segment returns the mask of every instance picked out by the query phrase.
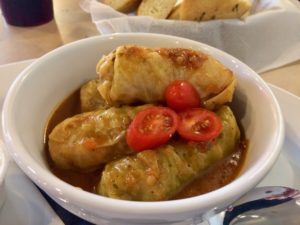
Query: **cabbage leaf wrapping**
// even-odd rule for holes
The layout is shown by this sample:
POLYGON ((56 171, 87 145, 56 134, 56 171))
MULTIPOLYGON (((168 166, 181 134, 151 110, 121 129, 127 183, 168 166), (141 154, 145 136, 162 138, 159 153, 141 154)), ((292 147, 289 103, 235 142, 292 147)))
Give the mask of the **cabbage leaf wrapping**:
POLYGON ((102 57, 98 63, 96 69, 99 78, 97 87, 100 94, 106 103, 111 106, 129 104, 141 102, 154 104, 163 102, 165 89, 173 80, 185 80, 190 82, 195 88, 203 101, 204 107, 212 110, 219 106, 231 101, 236 83, 236 79, 232 72, 212 57, 199 51, 190 49, 176 48, 149 48, 132 45, 119 46, 114 52, 102 57))
POLYGON ((90 112, 82 113, 66 119, 57 125, 50 134, 48 143, 50 156, 55 165, 61 169, 65 169, 85 171, 91 171, 98 168, 103 164, 126 155, 135 153, 129 147, 126 142, 125 134, 128 126, 138 112, 149 106, 146 105, 142 105, 144 106, 132 107, 126 106, 118 108, 114 107, 107 109, 101 109, 90 112))
POLYGON ((214 140, 208 143, 189 144, 185 141, 175 140, 171 141, 166 145, 153 150, 146 150, 135 155, 129 156, 123 158, 109 163, 105 166, 97 191, 101 195, 118 199, 141 201, 157 201, 169 199, 205 170, 219 160, 223 159, 235 150, 240 138, 240 132, 234 116, 232 112, 228 106, 223 106, 217 111, 217 115, 221 118, 223 127, 222 133, 214 140))
POLYGON ((97 89, 98 81, 96 80, 90 80, 80 87, 80 100, 81 112, 85 112, 94 111, 98 109, 105 109, 107 108, 104 100, 99 93, 97 89))

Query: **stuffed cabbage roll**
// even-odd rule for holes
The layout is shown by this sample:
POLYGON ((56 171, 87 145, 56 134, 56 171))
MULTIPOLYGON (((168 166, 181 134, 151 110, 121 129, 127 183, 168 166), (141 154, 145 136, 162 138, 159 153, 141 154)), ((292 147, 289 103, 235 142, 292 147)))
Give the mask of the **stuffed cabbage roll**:
POLYGON ((56 126, 50 134, 48 143, 50 156, 56 166, 62 169, 67 169, 85 171, 91 171, 98 168, 105 163, 119 158, 123 156, 132 154, 133 152, 127 145, 125 137, 126 130, 136 113, 148 106, 144 105, 145 106, 133 107, 126 106, 119 108, 115 108, 113 107, 106 110, 101 109, 96 111, 79 114, 65 120, 56 126))
POLYGON ((158 103, 164 101, 164 91, 167 85, 174 80, 186 80, 193 84, 203 101, 205 107, 209 109, 214 109, 215 107, 231 101, 235 86, 236 80, 232 72, 212 57, 201 52, 190 49, 172 48, 149 48, 129 45, 127 46, 121 46, 106 56, 103 56, 98 63, 96 68, 99 78, 98 89, 100 94, 108 105, 129 104, 138 102, 147 103, 158 103))
POLYGON ((215 140, 207 143, 187 143, 184 141, 176 140, 172 141, 167 145, 154 150, 146 150, 135 155, 126 157, 106 164, 105 168, 102 174, 101 180, 98 186, 97 191, 100 195, 107 196, 112 198, 130 200, 143 201, 153 201, 166 200, 170 198, 203 172, 206 169, 218 160, 223 159, 235 150, 240 138, 240 132, 234 116, 232 112, 228 106, 223 106, 217 111, 217 115, 221 118, 223 126, 223 131, 215 140))
POLYGON ((91 80, 84 84, 80 89, 80 96, 81 112, 87 112, 96 110, 101 108, 105 109, 106 108, 106 104, 104 100, 99 93, 97 89, 98 81, 96 80, 91 80))

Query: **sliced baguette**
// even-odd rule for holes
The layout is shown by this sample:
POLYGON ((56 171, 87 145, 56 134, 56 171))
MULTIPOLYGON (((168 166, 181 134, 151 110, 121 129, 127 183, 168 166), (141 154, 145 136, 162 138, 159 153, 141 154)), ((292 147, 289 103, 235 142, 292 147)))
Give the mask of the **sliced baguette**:
POLYGON ((166 18, 173 20, 180 20, 180 4, 177 4, 172 10, 168 17, 166 18))
POLYGON ((137 11, 137 15, 142 16, 150 16, 155 18, 164 19, 169 15, 176 3, 176 0, 142 0, 142 1, 137 11))
POLYGON ((128 13, 135 10, 138 6, 140 4, 141 0, 103 0, 103 3, 110 6, 114 9, 116 10, 124 13, 128 13))
POLYGON ((239 18, 243 16, 251 7, 251 2, 248 0, 183 0, 180 9, 180 20, 184 20, 205 21, 215 19, 222 19, 239 18))

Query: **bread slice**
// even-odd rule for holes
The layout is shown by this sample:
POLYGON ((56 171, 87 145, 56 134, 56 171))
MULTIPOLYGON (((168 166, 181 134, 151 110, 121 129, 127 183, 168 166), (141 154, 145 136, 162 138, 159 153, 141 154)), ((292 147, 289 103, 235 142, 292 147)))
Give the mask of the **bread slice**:
POLYGON ((135 10, 138 6, 140 4, 141 0, 103 0, 103 3, 110 6, 116 10, 124 13, 128 13, 135 10))
POLYGON ((176 0, 142 0, 142 1, 137 11, 137 15, 142 16, 150 16, 155 18, 164 19, 169 15, 176 3, 176 0))
POLYGON ((251 4, 250 0, 183 0, 181 4, 180 11, 180 19, 185 20, 203 21, 215 19, 221 19, 240 18, 251 8, 251 4))
POLYGON ((168 16, 167 18, 173 20, 179 20, 180 18, 180 6, 182 5, 178 4, 174 7, 173 8, 171 12, 168 16))

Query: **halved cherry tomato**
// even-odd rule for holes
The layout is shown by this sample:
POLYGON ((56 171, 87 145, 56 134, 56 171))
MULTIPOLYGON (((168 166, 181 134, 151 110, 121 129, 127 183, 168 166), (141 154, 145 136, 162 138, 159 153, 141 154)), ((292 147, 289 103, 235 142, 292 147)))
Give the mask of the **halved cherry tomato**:
POLYGON ((151 107, 142 111, 137 114, 128 128, 126 137, 127 143, 130 147, 136 151, 140 151, 148 149, 152 149, 166 143, 172 136, 175 133, 178 126, 178 115, 172 110, 166 107, 151 107))
POLYGON ((181 111, 186 109, 199 107, 201 103, 200 97, 199 97, 198 93, 191 83, 187 81, 183 80, 176 80, 169 84, 165 90, 165 99, 169 107, 177 111, 181 111))
POLYGON ((179 113, 179 118, 178 132, 184 139, 192 141, 200 142, 207 141, 211 140, 215 138, 221 133, 222 129, 222 123, 220 118, 213 112, 205 109, 199 108, 190 109, 183 112, 179 113))

